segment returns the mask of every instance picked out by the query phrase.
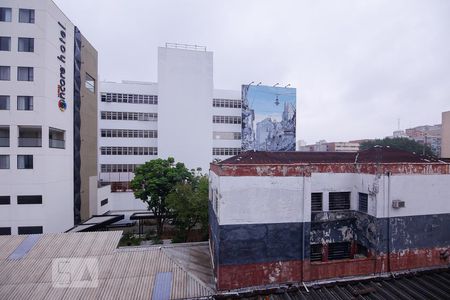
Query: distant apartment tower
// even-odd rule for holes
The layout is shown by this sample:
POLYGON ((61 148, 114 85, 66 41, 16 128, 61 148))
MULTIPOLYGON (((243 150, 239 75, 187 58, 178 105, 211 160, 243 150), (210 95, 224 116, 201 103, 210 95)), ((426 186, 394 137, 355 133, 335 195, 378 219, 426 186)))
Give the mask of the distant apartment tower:
POLYGON ((435 155, 439 156, 441 151, 441 135, 442 127, 441 123, 436 125, 425 125, 407 129, 405 130, 405 134, 412 139, 422 144, 428 145, 432 151, 435 155))
POLYGON ((299 145, 298 150, 304 152, 355 152, 359 151, 360 143, 354 142, 327 142, 324 140, 322 140, 312 145, 306 145, 300 146, 299 145))
POLYGON ((96 88, 97 68, 97 52, 58 7, 50 0, 34 1, 17 0, 0 2, 0 230, 0 234, 25 234, 63 232, 89 216, 89 190, 88 177, 97 175, 97 92, 96 88))
POLYGON ((446 158, 450 158, 450 111, 448 111, 442 113, 442 136, 441 157, 446 158))
POLYGON ((202 168, 204 174, 208 172, 210 162, 216 159, 224 159, 241 152, 241 108, 242 104, 240 91, 213 90, 212 53, 203 48, 174 44, 158 48, 158 83, 124 81, 120 83, 102 82, 100 88, 101 94, 99 108, 99 179, 105 184, 111 183, 112 191, 130 191, 129 182, 133 177, 134 169, 147 161, 158 158, 174 157, 176 161, 184 162, 188 168, 202 168))

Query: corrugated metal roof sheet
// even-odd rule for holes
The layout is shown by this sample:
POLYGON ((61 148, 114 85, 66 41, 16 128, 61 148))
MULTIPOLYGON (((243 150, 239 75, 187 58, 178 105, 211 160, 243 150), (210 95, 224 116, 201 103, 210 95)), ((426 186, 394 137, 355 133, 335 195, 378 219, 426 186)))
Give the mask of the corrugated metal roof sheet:
MULTIPOLYGON (((173 281, 170 293, 171 299, 197 298, 212 295, 213 291, 210 286, 174 260, 171 256, 165 253, 165 246, 157 247, 144 247, 124 249, 115 249, 122 234, 120 231, 96 232, 53 234, 42 235, 40 239, 25 256, 17 260, 6 259, 23 240, 26 236, 0 236, 0 299, 150 299, 153 291, 156 273, 173 272, 173 281), (54 287, 52 283, 52 263, 55 258, 94 258, 98 263, 98 288, 54 287)), ((210 263, 209 251, 198 250, 207 254, 203 259, 204 263, 210 263)), ((85 271, 80 267, 72 275, 76 278, 85 271)), ((194 245, 188 244, 191 249, 208 247, 204 244, 194 245)))
POLYGON ((379 147, 374 147, 370 149, 357 152, 277 152, 249 151, 245 152, 217 163, 219 165, 263 164, 290 164, 313 163, 394 163, 428 163, 439 162, 436 158, 426 157, 417 154, 401 150, 381 146, 379 147))
POLYGON ((262 299, 266 300, 315 299, 319 300, 333 299, 337 300, 360 299, 402 299, 406 300, 415 299, 450 299, 450 269, 443 269, 441 270, 426 271, 413 274, 406 274, 395 277, 369 279, 346 282, 339 282, 309 286, 307 290, 302 286, 280 287, 278 288, 221 295, 214 297, 218 299, 246 299, 257 300, 262 299))

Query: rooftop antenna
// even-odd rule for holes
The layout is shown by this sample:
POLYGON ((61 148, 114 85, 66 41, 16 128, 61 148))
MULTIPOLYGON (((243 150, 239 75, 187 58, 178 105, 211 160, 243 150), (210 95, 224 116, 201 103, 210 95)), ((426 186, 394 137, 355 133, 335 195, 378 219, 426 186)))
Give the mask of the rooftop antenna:
POLYGON ((397 119, 398 123, 398 129, 400 132, 400 118, 397 119))

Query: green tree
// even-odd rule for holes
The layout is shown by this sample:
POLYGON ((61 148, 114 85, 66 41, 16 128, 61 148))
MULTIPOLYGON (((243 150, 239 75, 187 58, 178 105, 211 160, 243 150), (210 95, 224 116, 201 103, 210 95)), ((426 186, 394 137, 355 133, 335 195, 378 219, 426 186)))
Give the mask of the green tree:
POLYGON ((158 159, 152 160, 137 168, 134 173, 135 175, 130 184, 136 198, 140 199, 148 205, 148 209, 153 212, 157 223, 157 234, 159 238, 162 235, 165 222, 169 216, 169 212, 166 203, 166 199, 169 194, 177 184, 191 181, 194 175, 187 169, 183 163, 175 163, 174 158, 170 157, 167 159, 158 159))
POLYGON ((167 196, 167 203, 173 215, 173 220, 177 230, 175 241, 183 242, 187 242, 191 231, 197 224, 201 225, 202 230, 205 234, 208 224, 208 200, 209 184, 207 176, 195 176, 191 183, 179 183, 171 193, 167 196))
POLYGON ((416 153, 417 154, 423 154, 434 157, 435 156, 432 151, 431 148, 426 145, 422 144, 410 139, 406 138, 385 138, 383 139, 379 139, 371 140, 363 142, 360 146, 360 150, 365 150, 370 148, 376 145, 385 146, 389 146, 389 147, 416 153))

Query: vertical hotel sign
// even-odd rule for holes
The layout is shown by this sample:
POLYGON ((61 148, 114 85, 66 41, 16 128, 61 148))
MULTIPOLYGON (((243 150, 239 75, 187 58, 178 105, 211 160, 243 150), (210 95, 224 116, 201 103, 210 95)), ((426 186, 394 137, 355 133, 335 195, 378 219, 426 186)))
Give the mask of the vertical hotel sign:
POLYGON ((59 51, 59 56, 57 56, 60 65, 59 68, 59 80, 57 88, 58 100, 58 106, 61 111, 65 111, 67 107, 66 98, 66 41, 66 29, 64 25, 58 22, 60 28, 59 33, 59 40, 60 44, 59 51))

